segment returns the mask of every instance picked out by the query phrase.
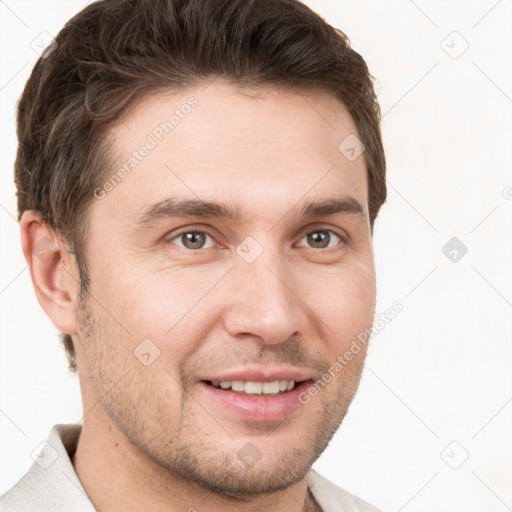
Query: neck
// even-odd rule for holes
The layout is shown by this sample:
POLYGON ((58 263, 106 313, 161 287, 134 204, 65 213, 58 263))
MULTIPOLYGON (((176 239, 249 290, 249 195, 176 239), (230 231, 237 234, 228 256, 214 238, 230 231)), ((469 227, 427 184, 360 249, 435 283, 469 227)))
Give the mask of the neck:
POLYGON ((258 511, 321 512, 320 508, 308 490, 306 477, 284 490, 265 495, 245 497, 232 497, 218 494, 163 467, 143 453, 126 438, 110 421, 99 404, 84 417, 81 435, 72 462, 86 492, 89 498, 99 512, 134 512, 144 510, 172 512, 185 511, 193 512, 206 508, 211 512, 243 512, 258 511))

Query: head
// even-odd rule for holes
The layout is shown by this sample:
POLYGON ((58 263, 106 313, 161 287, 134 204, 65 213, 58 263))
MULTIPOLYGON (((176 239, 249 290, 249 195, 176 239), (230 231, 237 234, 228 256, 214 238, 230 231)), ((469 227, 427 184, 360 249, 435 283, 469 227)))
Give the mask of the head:
POLYGON ((64 25, 53 48, 39 59, 18 103, 18 149, 15 172, 24 251, 40 303, 61 332, 71 371, 78 371, 84 396, 98 398, 106 416, 131 443, 158 465, 219 492, 237 494, 259 493, 286 487, 303 476, 337 429, 356 391, 364 361, 365 349, 307 405, 283 401, 244 415, 224 404, 219 381, 269 381, 279 375, 305 389, 325 374, 361 331, 371 326, 375 304, 375 280, 371 239, 376 216, 386 197, 385 168, 378 107, 369 71, 363 59, 351 48, 347 37, 296 0, 105 0, 91 4, 64 25), (249 451, 254 464, 247 464, 242 451, 249 451))

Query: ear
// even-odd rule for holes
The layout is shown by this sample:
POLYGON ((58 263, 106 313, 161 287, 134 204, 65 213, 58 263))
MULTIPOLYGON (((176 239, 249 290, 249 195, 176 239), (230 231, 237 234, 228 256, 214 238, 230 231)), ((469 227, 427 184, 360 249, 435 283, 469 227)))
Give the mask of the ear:
POLYGON ((76 321, 75 310, 79 281, 75 260, 69 252, 66 245, 50 226, 42 221, 40 214, 32 210, 28 210, 23 213, 20 223, 21 236, 23 253, 29 267, 32 281, 38 301, 57 329, 68 334, 76 334, 78 325, 76 321))

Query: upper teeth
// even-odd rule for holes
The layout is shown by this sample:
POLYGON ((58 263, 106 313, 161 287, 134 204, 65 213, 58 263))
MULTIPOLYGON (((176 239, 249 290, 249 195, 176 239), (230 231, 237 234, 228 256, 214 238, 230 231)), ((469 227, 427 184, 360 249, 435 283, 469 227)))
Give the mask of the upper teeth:
POLYGON ((211 381, 212 385, 216 387, 220 387, 223 389, 227 389, 231 388, 233 391, 244 392, 248 394, 275 394, 280 392, 289 391, 294 387, 296 381, 278 380, 270 382, 242 381, 211 381))

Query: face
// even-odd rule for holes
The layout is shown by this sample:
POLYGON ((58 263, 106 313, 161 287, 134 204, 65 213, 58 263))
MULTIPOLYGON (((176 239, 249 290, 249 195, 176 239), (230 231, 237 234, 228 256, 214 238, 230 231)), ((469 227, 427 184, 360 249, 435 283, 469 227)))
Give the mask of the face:
POLYGON ((221 82, 152 95, 135 105, 111 132, 115 140, 117 164, 91 205, 87 255, 91 280, 90 295, 79 309, 80 331, 74 336, 85 410, 99 400, 107 418, 143 456, 166 471, 227 495, 257 494, 282 489, 303 478, 339 426, 357 389, 365 354, 363 350, 338 372, 331 368, 360 332, 371 326, 375 307, 375 280, 368 209, 365 157, 348 158, 337 148, 346 137, 358 131, 344 106, 329 94, 239 89, 221 82), (305 400, 305 392, 330 369, 332 378, 310 400, 305 400))

